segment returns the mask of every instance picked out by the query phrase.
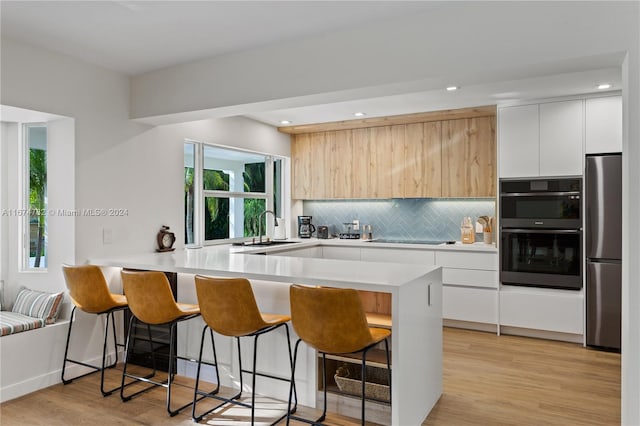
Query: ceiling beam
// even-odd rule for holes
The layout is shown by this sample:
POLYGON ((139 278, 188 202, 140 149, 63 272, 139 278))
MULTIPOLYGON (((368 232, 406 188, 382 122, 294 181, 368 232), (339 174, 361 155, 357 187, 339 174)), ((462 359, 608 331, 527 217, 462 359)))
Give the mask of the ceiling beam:
POLYGON ((320 132, 384 126, 415 123, 477 117, 490 116, 496 116, 496 105, 483 106, 468 108, 446 110, 400 115, 340 121, 324 123, 310 124, 278 127, 278 131, 288 134, 296 134, 320 132))

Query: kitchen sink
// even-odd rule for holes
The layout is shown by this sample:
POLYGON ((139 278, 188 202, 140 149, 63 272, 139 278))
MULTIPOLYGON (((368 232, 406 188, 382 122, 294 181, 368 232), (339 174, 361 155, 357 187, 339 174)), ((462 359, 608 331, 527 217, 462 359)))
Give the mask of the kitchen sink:
POLYGON ((261 242, 258 241, 254 242, 234 243, 234 245, 247 246, 267 246, 277 245, 292 244, 301 242, 299 241, 295 241, 275 240, 271 240, 267 241, 265 240, 261 242))

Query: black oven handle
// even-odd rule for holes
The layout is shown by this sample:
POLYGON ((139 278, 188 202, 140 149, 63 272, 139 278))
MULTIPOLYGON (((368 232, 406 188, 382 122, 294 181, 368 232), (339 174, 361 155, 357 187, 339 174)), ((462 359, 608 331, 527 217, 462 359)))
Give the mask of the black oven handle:
POLYGON ((551 234, 580 234, 582 231, 579 229, 568 230, 562 229, 559 230, 555 229, 509 229, 511 228, 504 229, 503 227, 502 232, 505 233, 528 233, 551 234))
POLYGON ((520 193, 501 193, 502 198, 503 197, 524 196, 528 197, 543 196, 564 196, 581 195, 580 191, 565 191, 563 192, 536 192, 530 193, 532 192, 520 193))

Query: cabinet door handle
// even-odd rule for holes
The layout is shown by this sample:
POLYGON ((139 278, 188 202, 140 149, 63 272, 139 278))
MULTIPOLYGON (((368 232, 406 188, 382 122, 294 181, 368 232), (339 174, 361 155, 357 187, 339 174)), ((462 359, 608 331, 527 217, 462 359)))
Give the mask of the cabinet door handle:
POLYGON ((431 284, 428 284, 428 306, 431 306, 431 284))

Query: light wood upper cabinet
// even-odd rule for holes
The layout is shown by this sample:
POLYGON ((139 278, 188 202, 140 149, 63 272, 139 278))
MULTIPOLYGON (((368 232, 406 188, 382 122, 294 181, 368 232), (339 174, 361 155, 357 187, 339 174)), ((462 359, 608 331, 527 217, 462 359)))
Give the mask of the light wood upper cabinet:
POLYGON ((370 164, 370 171, 369 194, 370 198, 391 198, 393 194, 392 192, 393 146, 393 142, 391 136, 391 126, 384 126, 382 127, 375 127, 370 129, 370 143, 369 148, 371 153, 370 164))
POLYGON ((406 124, 404 175, 405 190, 404 196, 408 198, 438 197, 442 196, 441 155, 442 125, 440 121, 406 124))
POLYGON ((475 115, 470 118, 431 121, 322 131, 292 135, 292 198, 297 199, 368 199, 447 197, 495 197, 495 159, 496 155, 495 132, 495 115, 477 116, 477 111, 472 111, 475 115))
POLYGON ((395 125, 391 127, 391 197, 396 198, 400 198, 405 197, 405 189, 406 185, 405 178, 406 165, 405 156, 406 132, 406 125, 395 125))
POLYGON ((292 135, 291 147, 292 167, 292 198, 297 199, 308 199, 312 198, 311 184, 312 176, 311 166, 312 162, 312 157, 311 138, 309 134, 292 135))
POLYGON ((350 160, 353 156, 353 132, 349 130, 334 131, 334 137, 330 138, 331 148, 331 154, 329 167, 331 171, 330 177, 331 183, 331 190, 332 198, 350 198, 353 193, 353 169, 350 160))
POLYGON ((442 197, 484 197, 495 196, 496 190, 495 160, 496 156, 495 131, 495 117, 481 117, 477 118, 452 120, 443 122, 442 162, 442 197))
POLYGON ((312 198, 317 199, 331 198, 332 194, 330 164, 331 166, 331 145, 335 137, 335 132, 311 133, 310 146, 311 144, 311 157, 309 167, 311 171, 311 194, 312 198))
POLYGON ((352 132, 353 145, 352 156, 342 159, 346 163, 350 163, 352 170, 352 187, 351 198, 367 198, 369 194, 369 186, 371 170, 371 153, 369 135, 369 129, 364 128, 360 129, 353 129, 352 132))

